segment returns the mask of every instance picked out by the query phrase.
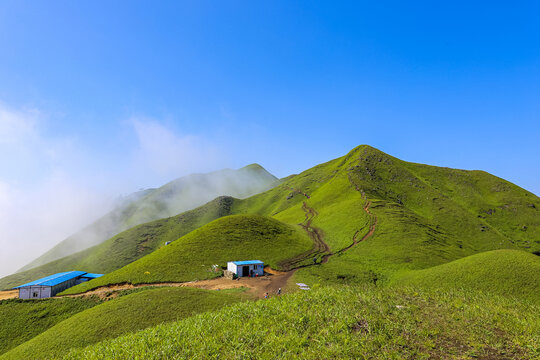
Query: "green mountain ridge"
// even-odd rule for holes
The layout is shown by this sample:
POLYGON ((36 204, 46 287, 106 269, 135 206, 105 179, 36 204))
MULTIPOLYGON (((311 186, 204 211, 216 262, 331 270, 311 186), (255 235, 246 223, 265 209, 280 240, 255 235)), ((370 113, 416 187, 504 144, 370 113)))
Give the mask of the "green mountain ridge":
POLYGON ((27 270, 77 252, 98 244, 117 234, 134 226, 147 222, 175 215, 202 205, 221 195, 227 195, 241 198, 250 196, 270 188, 278 183, 278 179, 269 173, 261 166, 257 164, 252 164, 237 170, 226 169, 205 174, 194 174, 176 179, 158 188, 138 192, 127 197, 123 203, 113 210, 79 232, 62 241, 44 254, 22 268, 18 272, 27 270))

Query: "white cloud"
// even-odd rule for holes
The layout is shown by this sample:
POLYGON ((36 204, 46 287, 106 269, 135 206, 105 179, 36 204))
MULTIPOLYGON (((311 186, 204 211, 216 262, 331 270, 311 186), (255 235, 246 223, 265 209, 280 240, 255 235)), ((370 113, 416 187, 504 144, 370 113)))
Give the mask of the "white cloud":
POLYGON ((51 139, 43 135, 39 128, 46 123, 44 116, 35 110, 13 110, 0 103, 0 249, 0 276, 10 273, 37 257, 57 243, 89 223, 109 208, 110 203, 105 196, 87 184, 77 181, 71 174, 76 171, 83 149, 79 149, 72 138, 51 139))
POLYGON ((132 119, 132 124, 138 140, 138 150, 136 148, 133 165, 140 171, 151 171, 157 174, 160 179, 164 179, 171 180, 175 177, 195 172, 207 171, 220 166, 220 162, 223 157, 223 152, 203 137, 192 135, 178 133, 153 120, 143 119, 132 119))
POLYGON ((180 133, 153 119, 138 118, 129 120, 132 139, 115 150, 115 155, 124 154, 122 158, 102 158, 108 155, 93 150, 92 144, 85 145, 78 136, 50 136, 47 132, 49 121, 45 114, 33 109, 27 110, 12 109, 0 103, 0 250, 0 277, 9 274, 39 256, 62 240, 90 223, 110 209, 116 195, 129 193, 143 186, 159 186, 177 177, 191 173, 215 170, 222 167, 223 152, 203 137, 180 133), (119 164, 110 164, 119 159, 119 164))

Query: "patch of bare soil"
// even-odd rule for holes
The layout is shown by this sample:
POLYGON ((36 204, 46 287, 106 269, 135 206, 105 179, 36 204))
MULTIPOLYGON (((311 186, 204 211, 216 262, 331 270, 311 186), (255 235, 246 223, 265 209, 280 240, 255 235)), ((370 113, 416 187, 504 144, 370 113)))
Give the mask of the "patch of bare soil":
POLYGON ((0 300, 2 300, 16 298, 18 297, 18 290, 7 290, 5 291, 0 291, 0 300))

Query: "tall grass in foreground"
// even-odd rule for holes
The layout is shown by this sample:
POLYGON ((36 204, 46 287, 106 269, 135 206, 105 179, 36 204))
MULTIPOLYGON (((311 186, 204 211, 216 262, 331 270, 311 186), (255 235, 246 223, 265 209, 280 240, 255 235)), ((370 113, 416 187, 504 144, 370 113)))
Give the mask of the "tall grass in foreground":
MULTIPOLYGON (((108 339, 112 339, 125 334, 161 324, 180 320, 202 312, 216 310, 220 308, 247 298, 240 289, 218 291, 214 291, 191 288, 162 287, 135 291, 127 291, 120 297, 103 303, 92 308, 78 313, 59 322, 27 341, 0 356, 1 360, 8 359, 18 360, 23 359, 47 359, 64 356, 70 349, 84 347, 108 339)), ((66 299, 54 299, 59 306, 66 299)), ((26 323, 24 327, 33 328, 33 323, 26 323)))
POLYGON ((29 300, 13 299, 0 301, 0 356, 4 353, 17 346, 24 343, 62 321, 78 313, 100 304, 102 302, 97 298, 79 298, 77 299, 66 298, 62 299, 51 299, 29 300))
POLYGON ((342 358, 401 359, 454 358, 465 359, 481 357, 489 358, 530 359, 539 357, 539 307, 530 302, 458 290, 437 291, 400 288, 343 287, 339 288, 317 288, 309 292, 301 292, 252 303, 243 303, 224 308, 219 311, 201 314, 175 323, 162 325, 71 352, 64 359, 207 359, 212 358, 235 359, 323 359, 342 358))

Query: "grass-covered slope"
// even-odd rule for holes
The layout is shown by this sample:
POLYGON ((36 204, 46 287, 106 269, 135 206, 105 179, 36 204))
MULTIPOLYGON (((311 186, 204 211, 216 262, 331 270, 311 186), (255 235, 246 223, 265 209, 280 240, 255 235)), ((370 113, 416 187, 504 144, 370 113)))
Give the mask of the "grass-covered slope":
POLYGON ((305 252, 313 246, 312 242, 300 228, 291 226, 270 218, 257 215, 234 215, 218 219, 188 234, 168 245, 122 268, 90 282, 81 284, 66 290, 65 294, 81 292, 107 284, 128 283, 136 284, 143 283, 172 282, 181 282, 213 278, 220 275, 212 270, 212 265, 226 266, 227 261, 258 259, 275 268, 280 269, 280 263, 305 252))
POLYGON ((19 271, 23 271, 52 261, 77 252, 100 243, 121 232, 136 225, 155 220, 176 215, 204 204, 219 196, 227 195, 242 198, 248 197, 271 188, 278 183, 278 179, 256 163, 237 170, 226 169, 205 174, 195 174, 179 178, 158 188, 140 192, 135 194, 112 211, 84 229, 66 239, 38 258, 25 266, 19 271))
MULTIPOLYGON (((70 358, 159 358, 190 357, 301 358, 368 357, 378 353, 391 358, 533 358, 537 356, 538 310, 538 258, 532 254, 540 251, 540 199, 532 193, 485 172, 450 169, 404 162, 368 146, 360 146, 346 155, 287 178, 279 185, 263 193, 243 199, 224 198, 182 215, 141 225, 108 241, 85 256, 88 266, 95 264, 115 270, 100 278, 67 290, 76 293, 108 284, 174 282, 211 278, 221 274, 212 271, 212 264, 224 266, 227 261, 259 258, 276 269, 322 241, 330 250, 317 250, 318 265, 300 268, 292 278, 311 284, 401 284, 388 287, 333 287, 254 304, 238 305, 214 314, 204 314, 100 344, 84 352, 75 351, 70 358), (167 240, 176 240, 167 246, 160 246, 167 240)), ((67 342, 57 345, 61 352, 72 346, 67 342)), ((306 261, 294 265, 312 265, 311 256, 306 261)))
POLYGON ((120 268, 152 252, 169 241, 173 241, 203 225, 223 216, 229 215, 234 198, 228 197, 220 197, 200 207, 173 217, 158 220, 133 227, 98 245, 80 252, 28 270, 10 275, 0 279, 0 289, 7 289, 58 272, 69 271, 76 269, 94 273, 108 273, 120 268))
POLYGON ((536 305, 480 292, 419 290, 408 288, 342 287, 338 288, 323 288, 256 302, 239 304, 211 313, 202 314, 174 323, 162 325, 71 352, 65 359, 206 359, 210 358, 235 359, 411 359, 472 358, 495 359, 533 359, 538 357, 539 309, 536 305))
POLYGON ((428 287, 444 289, 453 288, 462 288, 472 292, 481 291, 520 298, 526 298, 540 303, 540 257, 523 251, 515 250, 496 250, 470 256, 448 263, 427 269, 410 272, 394 280, 395 284, 411 285, 424 288, 428 287))
MULTIPOLYGON (((296 274, 299 279, 312 282, 372 282, 385 281, 400 272, 428 268, 481 252, 499 249, 520 249, 530 252, 540 252, 540 199, 533 194, 501 179, 481 171, 469 171, 436 167, 402 161, 366 145, 354 149, 347 155, 312 168, 283 180, 281 184, 263 193, 244 199, 228 199, 226 207, 218 206, 216 212, 204 207, 195 213, 187 212, 181 218, 197 218, 178 226, 171 226, 177 220, 161 220, 141 226, 127 236, 118 236, 85 255, 86 260, 65 265, 91 271, 108 272, 153 251, 158 245, 181 236, 215 217, 231 214, 256 214, 272 217, 289 225, 305 224, 310 217, 311 225, 319 229, 323 239, 334 254, 324 266, 303 269, 296 274), (374 234, 366 241, 359 242, 376 218, 377 223, 374 234), (363 208, 370 202, 371 217, 363 208)), ((51 273, 56 264, 47 270, 41 269, 44 275, 51 273)), ((22 283, 21 279, 17 282, 11 280, 10 285, 22 283)), ((8 282, 0 280, 0 288, 8 282)))
POLYGON ((243 299, 242 294, 237 291, 213 291, 190 288, 172 288, 156 288, 133 293, 115 299, 81 312, 59 323, 30 340, 5 354, 0 359, 48 359, 66 353, 72 348, 83 347, 103 340, 117 337, 124 334, 167 322, 179 320, 206 311, 215 310, 243 299))
POLYGON ((469 171, 436 167, 402 161, 366 145, 355 148, 345 156, 314 167, 288 179, 273 189, 233 204, 233 212, 256 213, 271 216, 291 224, 304 222, 306 214, 304 203, 316 213, 311 224, 319 228, 334 255, 322 266, 303 269, 296 273, 297 279, 312 282, 375 282, 384 281, 403 271, 428 268, 484 251, 500 249, 520 249, 531 252, 540 252, 540 199, 533 194, 501 179, 481 171, 469 171), (375 219, 362 208, 371 202, 369 210, 376 218, 377 223, 374 234, 367 241, 358 242, 364 236, 375 219), (343 251, 356 240, 357 244, 343 251))
POLYGON ((31 339, 60 322, 69 318, 73 315, 97 305, 101 302, 96 298, 65 298, 63 299, 36 300, 26 301, 17 299, 0 301, 0 355, 13 348, 31 339))
POLYGON ((481 252, 498 249, 521 249, 536 253, 540 248, 540 199, 531 193, 485 172, 448 169, 406 162, 392 157, 368 146, 360 146, 345 156, 305 171, 274 189, 245 200, 244 203, 255 202, 264 203, 274 216, 283 221, 301 221, 303 201, 318 212, 312 223, 321 228, 334 254, 324 266, 303 269, 297 273, 297 279, 312 282, 346 282, 383 281, 402 271, 427 268, 481 252), (368 201, 372 203, 369 211, 378 218, 374 235, 339 255, 340 249, 351 243, 356 231, 363 235, 367 233, 367 214, 361 209, 368 201), (308 194, 309 200, 299 192, 291 199, 277 192, 287 186, 308 194), (501 220, 489 217, 495 214, 484 209, 495 209, 501 220), (272 202, 267 200, 273 192, 272 202))

